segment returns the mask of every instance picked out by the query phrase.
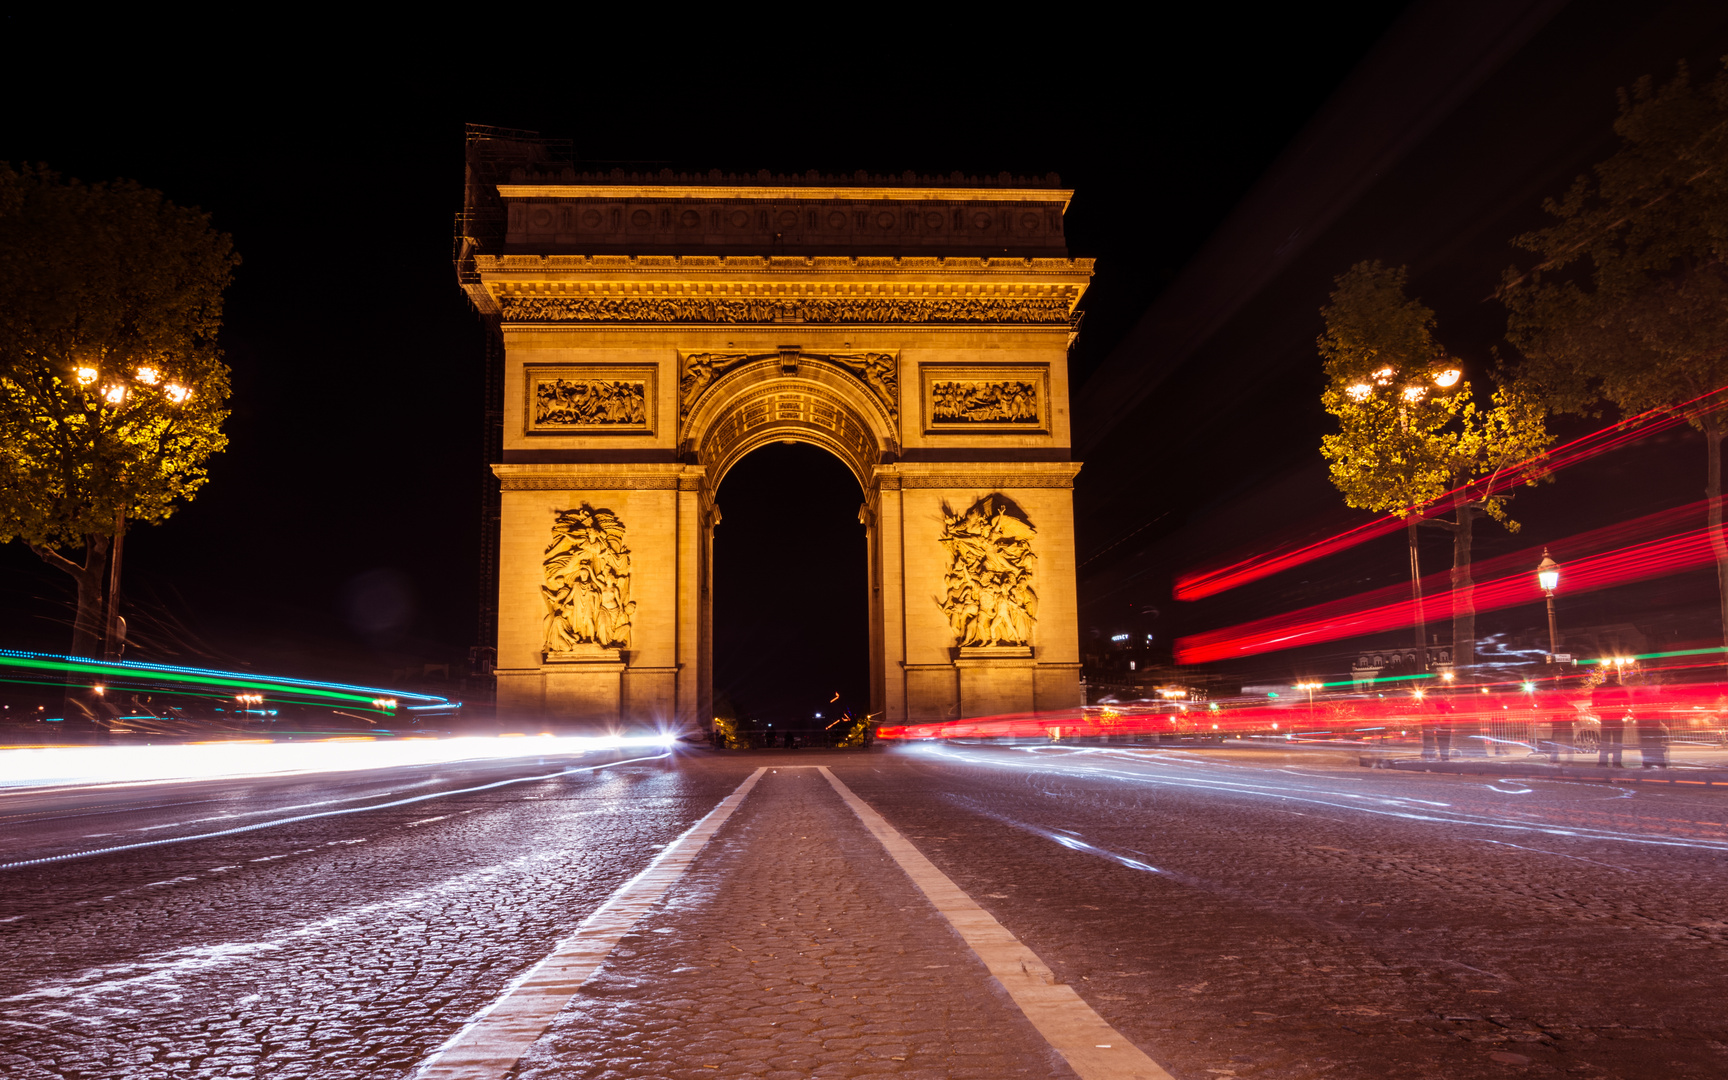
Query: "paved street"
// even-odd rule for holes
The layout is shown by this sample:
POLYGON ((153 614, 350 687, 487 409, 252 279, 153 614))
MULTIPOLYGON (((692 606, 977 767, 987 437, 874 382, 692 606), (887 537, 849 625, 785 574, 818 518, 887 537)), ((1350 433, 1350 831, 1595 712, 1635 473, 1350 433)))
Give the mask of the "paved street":
POLYGON ((1728 791, 1392 772, 1329 752, 938 746, 858 752, 630 752, 350 774, 1 793, 0 1075, 11 1077, 407 1077, 758 769, 766 770, 664 896, 628 931, 514 1070, 517 1077, 1072 1076, 1068 1064, 815 765, 821 765, 1025 946, 1119 1034, 1177 1077, 1720 1076, 1728 1072, 1728 791))

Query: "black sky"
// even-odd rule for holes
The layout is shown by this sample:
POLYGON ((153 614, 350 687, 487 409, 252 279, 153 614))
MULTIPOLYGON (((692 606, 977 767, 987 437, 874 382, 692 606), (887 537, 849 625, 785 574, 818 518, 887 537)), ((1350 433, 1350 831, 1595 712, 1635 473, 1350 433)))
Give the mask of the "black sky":
MULTIPOLYGON (((369 29, 360 25, 88 26, 67 19, 7 17, 11 79, 0 130, 0 160, 39 161, 86 181, 128 177, 210 211, 243 256, 222 337, 234 372, 232 447, 212 464, 209 488, 172 520, 128 539, 127 586, 147 652, 369 679, 409 663, 459 658, 474 641, 480 454, 480 336, 450 271, 451 219, 459 204, 464 121, 527 128, 573 139, 577 160, 723 170, 1059 173, 1077 193, 1067 219, 1071 253, 1100 260, 1073 366, 1081 378, 1098 366, 1401 13, 1397 3, 1268 11, 1216 5, 1069 18, 857 15, 806 27, 764 13, 697 24, 643 15, 602 22, 555 15, 369 29), (401 614, 395 621, 352 617, 374 607, 380 589, 401 614)), ((1494 331, 1479 290, 1509 258, 1500 229, 1440 251, 1430 239, 1376 246, 1400 229, 1399 206, 1432 207, 1440 183, 1391 179, 1368 193, 1366 211, 1249 307, 1175 383, 1140 447, 1110 451, 1156 463, 1156 474, 1089 462, 1081 491, 1082 557, 1115 544, 1091 569, 1090 594, 1112 597, 1083 616, 1102 629, 1121 603, 1136 616, 1168 594, 1168 574, 1247 499, 1308 501, 1320 415, 1311 344, 1326 280, 1356 258, 1384 253, 1410 262, 1444 320, 1484 350, 1494 331), (1234 350, 1257 357, 1243 406, 1223 419, 1180 396, 1217 393, 1205 375, 1234 350), (1128 544, 1115 543, 1152 512, 1168 516, 1128 544)), ((1577 4, 1512 64, 1519 77, 1493 85, 1436 149, 1482 163, 1518 132, 1495 128, 1494 96, 1546 95, 1530 115, 1585 116, 1604 132, 1615 86, 1638 73, 1602 42, 1640 30, 1637 61, 1700 53, 1698 5, 1577 4)), ((62 648, 66 584, 16 544, 0 549, 0 646, 62 648)), ((797 529, 813 513, 843 515, 823 528, 855 531, 856 490, 833 468, 834 507, 786 506, 764 461, 743 465, 720 493, 734 537, 797 529)), ((716 628, 725 640, 804 637, 784 608, 749 606, 723 590, 716 628)), ((1491 210, 1525 209, 1598 143, 1557 146, 1491 210)), ((789 579, 853 581, 859 561, 815 545, 775 553, 789 579)), ((810 675, 812 688, 850 680, 840 660, 810 675)))

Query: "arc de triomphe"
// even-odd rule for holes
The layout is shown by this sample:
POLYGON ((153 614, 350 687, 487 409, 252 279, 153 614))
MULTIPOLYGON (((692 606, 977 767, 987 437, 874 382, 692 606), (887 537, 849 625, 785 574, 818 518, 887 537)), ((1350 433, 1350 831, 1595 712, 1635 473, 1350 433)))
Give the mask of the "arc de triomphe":
POLYGON ((498 700, 501 709, 532 717, 709 725, 712 712, 712 536, 720 517, 714 494, 729 469, 752 450, 775 441, 805 441, 834 453, 858 478, 867 535, 872 710, 888 724, 1075 706, 1079 701, 1071 461, 1066 359, 1092 260, 1067 257, 1062 218, 1071 193, 1050 181, 582 174, 555 166, 516 171, 495 187, 503 243, 473 252, 464 288, 502 330, 504 378, 498 553, 498 700))

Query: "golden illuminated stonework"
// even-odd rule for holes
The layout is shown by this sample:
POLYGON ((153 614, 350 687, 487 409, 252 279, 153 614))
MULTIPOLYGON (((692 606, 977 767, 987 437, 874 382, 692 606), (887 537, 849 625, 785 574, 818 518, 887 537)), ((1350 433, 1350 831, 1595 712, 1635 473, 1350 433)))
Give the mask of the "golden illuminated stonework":
POLYGON ((457 267, 462 288, 495 329, 500 384, 498 703, 508 715, 706 726, 713 714, 714 539, 728 470, 761 447, 792 440, 820 447, 842 460, 858 483, 866 554, 871 715, 884 724, 1076 707, 1081 696, 1074 566, 1067 355, 1093 264, 1067 255, 1062 216, 1072 194, 1051 179, 582 174, 553 164, 497 174, 514 150, 469 157, 470 197, 459 227, 457 267))
POLYGON ((1037 557, 1030 545, 1036 530, 1013 500, 998 493, 985 496, 960 513, 943 503, 944 526, 940 542, 948 555, 943 594, 938 600, 960 647, 1029 645, 1032 641, 1039 601, 1032 582, 1037 557))
POLYGON ((628 649, 636 603, 630 598, 631 572, 630 552, 624 541, 624 527, 614 512, 584 504, 558 514, 552 529, 552 539, 545 551, 544 565, 545 584, 541 587, 544 606, 544 648, 549 656, 575 653, 584 648, 628 649))

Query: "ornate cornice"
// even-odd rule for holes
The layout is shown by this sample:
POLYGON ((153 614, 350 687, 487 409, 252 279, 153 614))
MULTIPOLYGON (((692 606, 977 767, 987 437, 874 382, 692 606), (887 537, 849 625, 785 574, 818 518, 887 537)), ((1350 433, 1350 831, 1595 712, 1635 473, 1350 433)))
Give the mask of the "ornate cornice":
POLYGON ((707 277, 735 278, 741 274, 863 276, 873 279, 883 276, 932 275, 943 279, 1035 274, 1067 279, 1091 277, 1095 261, 1089 258, 1017 257, 789 255, 686 255, 476 254, 475 269, 483 276, 521 276, 612 275, 622 273, 632 276, 697 275, 707 277))
POLYGON ((593 183, 523 182, 498 185, 499 194, 506 199, 628 199, 822 201, 826 200, 1006 202, 1058 202, 1066 209, 1074 192, 1070 189, 1046 187, 979 187, 963 186, 809 185, 745 183, 736 184, 646 183, 593 183))
POLYGON ((506 476, 500 478, 500 490, 507 491, 549 490, 564 491, 589 490, 679 490, 683 487, 678 477, 617 477, 582 475, 561 476, 506 476))
POLYGON ((1069 326, 1072 302, 1063 297, 946 297, 924 298, 882 296, 721 298, 636 296, 630 297, 517 295, 506 293, 498 298, 505 323, 660 323, 732 325, 749 324, 858 324, 863 325, 956 324, 1069 326))
POLYGON ((900 486, 905 489, 974 489, 1073 488, 1073 476, 1023 475, 1017 476, 981 475, 950 475, 946 476, 913 476, 900 478, 900 486))

